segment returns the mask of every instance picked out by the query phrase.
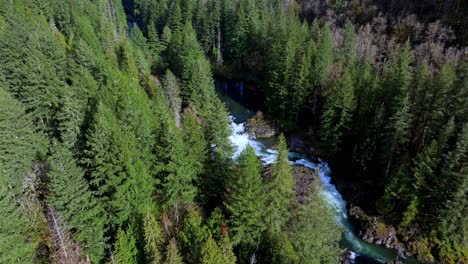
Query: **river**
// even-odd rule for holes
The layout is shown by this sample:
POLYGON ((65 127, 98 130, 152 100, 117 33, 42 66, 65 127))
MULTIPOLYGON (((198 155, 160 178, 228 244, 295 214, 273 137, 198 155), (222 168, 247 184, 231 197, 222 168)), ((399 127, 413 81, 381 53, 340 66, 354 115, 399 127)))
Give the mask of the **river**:
MULTIPOLYGON (((304 166, 316 171, 320 179, 321 189, 321 195, 334 212, 336 223, 342 228, 343 232, 342 240, 340 243, 341 247, 351 251, 350 258, 351 263, 359 264, 372 263, 383 263, 398 260, 406 264, 420 264, 414 259, 406 259, 399 257, 396 251, 363 241, 355 233, 354 227, 348 218, 348 214, 346 202, 331 181, 331 171, 327 163, 319 159, 315 159, 299 153, 290 152, 289 155, 290 162, 295 166, 304 166)), ((261 159, 264 164, 270 164, 275 161, 277 152, 270 148, 276 139, 259 140, 251 137, 244 128, 244 123, 249 117, 253 116, 254 113, 236 101, 222 93, 219 95, 228 108, 230 114, 230 124, 232 132, 230 140, 235 149, 234 159, 249 145, 253 147, 257 156, 261 159)), ((240 90, 240 97, 244 96, 244 91, 240 90)))

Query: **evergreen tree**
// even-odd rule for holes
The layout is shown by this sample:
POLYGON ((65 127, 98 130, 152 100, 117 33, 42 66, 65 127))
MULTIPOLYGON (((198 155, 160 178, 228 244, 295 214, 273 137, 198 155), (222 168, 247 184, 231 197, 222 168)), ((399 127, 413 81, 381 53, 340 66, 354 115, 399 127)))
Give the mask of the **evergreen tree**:
POLYGON ((219 242, 218 243, 223 255, 223 263, 228 264, 235 264, 237 260, 237 258, 233 251, 233 247, 229 237, 227 234, 223 234, 219 242))
POLYGON ((183 260, 178 251, 175 239, 172 239, 169 243, 166 249, 166 257, 164 263, 165 264, 183 264, 183 260))
POLYGON ((192 263, 196 263, 201 261, 202 250, 203 242, 208 236, 206 228, 202 223, 202 217, 198 211, 193 209, 190 209, 184 219, 184 222, 181 230, 179 233, 179 238, 181 251, 186 261, 192 263))
POLYGON ((103 258, 105 245, 104 236, 104 213, 88 188, 88 184, 84 178, 84 173, 77 165, 70 151, 56 142, 53 147, 52 151, 52 155, 49 160, 49 194, 47 199, 48 203, 56 209, 68 227, 74 230, 73 237, 80 243, 81 247, 85 254, 89 254, 91 261, 98 262, 103 258))
POLYGON ((456 259, 466 259, 467 257, 464 251, 468 243, 467 238, 467 224, 466 214, 468 210, 467 196, 468 184, 467 170, 468 156, 468 125, 465 124, 454 149, 448 153, 442 172, 442 176, 446 182, 446 187, 444 187, 449 189, 444 200, 445 207, 439 215, 439 223, 437 228, 441 238, 441 252, 442 258, 450 262, 456 259))
POLYGON ((333 43, 331 30, 329 24, 326 24, 321 28, 319 36, 318 34, 317 49, 318 51, 313 58, 313 63, 312 72, 313 78, 318 86, 319 87, 324 85, 330 73, 333 60, 333 43))
POLYGON ((169 70, 167 70, 164 77, 163 82, 164 94, 166 99, 169 103, 170 108, 174 114, 175 120, 178 127, 180 126, 180 120, 181 104, 182 104, 180 96, 180 87, 178 82, 176 78, 173 73, 169 70))
POLYGON ((354 112, 356 105, 354 94, 354 88, 352 79, 349 70, 346 70, 342 78, 338 80, 331 92, 332 93, 326 100, 322 117, 321 135, 327 149, 330 154, 334 153, 340 149, 343 135, 348 132, 351 124, 353 112, 354 112))
POLYGON ((248 146, 239 158, 239 169, 236 174, 230 179, 227 196, 225 201, 225 205, 230 215, 229 221, 231 230, 233 235, 233 242, 235 246, 241 244, 251 249, 255 249, 258 245, 261 233, 264 228, 264 224, 262 220, 264 205, 264 197, 262 188, 261 167, 260 163, 252 147, 248 146))
POLYGON ((191 166, 192 171, 197 175, 200 175, 205 172, 205 167, 208 152, 207 147, 207 143, 204 137, 204 135, 199 119, 196 115, 196 113, 192 113, 188 111, 183 114, 182 119, 182 130, 183 128, 182 136, 187 147, 186 154, 186 158, 192 161, 191 166))
POLYGON ((136 241, 135 237, 131 227, 129 227, 126 231, 119 229, 117 236, 117 240, 115 246, 115 263, 122 264, 134 264, 138 263, 137 260, 138 251, 136 245, 136 241))
POLYGON ((22 181, 22 179, 31 168, 34 161, 43 146, 44 139, 35 132, 32 120, 31 115, 27 114, 21 104, 12 97, 7 91, 0 87, 0 171, 3 177, 0 178, 1 184, 10 185, 19 187, 22 181))
POLYGON ((145 247, 144 247, 147 263, 152 264, 158 264, 162 262, 163 257, 162 250, 162 246, 164 239, 161 227, 155 216, 151 213, 147 213, 144 220, 144 231, 145 247))
POLYGON ((434 140, 431 145, 424 151, 420 153, 416 161, 416 165, 414 171, 413 190, 410 191, 410 195, 412 198, 406 210, 403 214, 402 225, 407 225, 412 222, 414 218, 418 216, 419 210, 421 206, 421 198, 427 189, 427 181, 433 176, 435 167, 437 165, 436 161, 437 149, 437 145, 434 140))
POLYGON ((344 64, 349 65, 353 65, 355 61, 356 57, 356 35, 355 31, 354 26, 349 20, 347 20, 344 27, 343 37, 343 41, 342 46, 340 52, 340 60, 342 60, 344 64))
POLYGON ((290 235, 290 239, 299 258, 299 263, 309 263, 313 264, 317 263, 337 263, 339 260, 339 248, 338 243, 341 238, 341 231, 334 221, 331 209, 325 205, 323 200, 319 196, 318 192, 313 192, 307 199, 305 203, 299 207, 297 212, 291 225, 290 235))
POLYGON ((294 180, 291 167, 288 160, 288 151, 285 138, 282 133, 279 137, 277 149, 278 153, 276 161, 272 166, 271 173, 269 178, 265 185, 266 200, 265 215, 264 220, 268 228, 272 232, 280 232, 288 220, 290 215, 289 211, 294 201, 294 180))
POLYGON ((0 244, 0 263, 31 263, 34 255, 34 246, 33 242, 28 235, 30 233, 30 229, 28 221, 21 210, 17 201, 13 194, 14 190, 8 188, 0 185, 0 234, 2 238, 0 244))
POLYGON ((282 232, 272 232, 268 231, 263 235, 262 244, 260 250, 260 254, 259 263, 279 263, 292 264, 299 263, 299 258, 297 254, 294 249, 293 245, 286 234, 282 232))
POLYGON ((212 264, 225 263, 223 253, 221 249, 217 244, 215 240, 210 235, 207 240, 205 242, 202 248, 202 252, 201 261, 202 264, 212 264))
POLYGON ((135 213, 144 214, 145 210, 153 206, 153 198, 152 194, 155 183, 149 172, 149 166, 145 163, 146 159, 141 155, 146 153, 138 150, 138 146, 148 146, 146 145, 137 145, 135 135, 121 129, 115 115, 104 103, 98 103, 96 116, 88 134, 86 157, 85 162, 87 163, 91 178, 90 183, 95 194, 103 205, 105 210, 110 216, 108 220, 111 225, 119 224, 128 220, 131 215, 135 213))

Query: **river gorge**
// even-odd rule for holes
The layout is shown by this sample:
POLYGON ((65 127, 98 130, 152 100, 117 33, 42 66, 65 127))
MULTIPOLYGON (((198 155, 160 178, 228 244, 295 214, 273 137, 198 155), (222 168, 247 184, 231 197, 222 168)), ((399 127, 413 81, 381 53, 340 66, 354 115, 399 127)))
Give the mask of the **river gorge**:
MULTIPOLYGON (((342 240, 339 245, 344 249, 349 251, 348 256, 348 263, 360 264, 371 263, 385 263, 397 260, 405 264, 418 264, 419 262, 413 258, 403 258, 394 250, 386 248, 382 246, 366 242, 362 240, 356 235, 356 231, 348 216, 347 203, 332 182, 332 172, 328 164, 323 160, 300 153, 290 152, 289 157, 290 161, 293 166, 303 166, 315 171, 320 179, 321 195, 334 212, 337 225, 341 227, 343 231, 342 240)), ((272 147, 275 141, 275 138, 265 139, 257 139, 249 134, 244 125, 247 119, 255 115, 253 111, 244 106, 246 93, 243 82, 239 82, 229 86, 222 83, 218 82, 220 96, 230 112, 230 124, 232 132, 230 140, 235 149, 234 158, 236 158, 248 145, 252 146, 264 165, 272 164, 276 158, 276 152, 272 147), (238 102, 244 100, 244 105, 238 102)), ((252 105, 252 102, 246 105, 252 105)))

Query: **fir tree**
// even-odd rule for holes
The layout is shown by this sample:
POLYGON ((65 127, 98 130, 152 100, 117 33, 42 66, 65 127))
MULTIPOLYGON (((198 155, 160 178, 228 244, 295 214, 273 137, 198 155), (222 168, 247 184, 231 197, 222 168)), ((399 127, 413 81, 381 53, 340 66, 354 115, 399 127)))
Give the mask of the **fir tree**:
POLYGON ((26 173, 31 169, 33 161, 35 160, 43 145, 44 140, 40 135, 35 132, 32 120, 31 115, 27 114, 21 104, 12 97, 7 91, 0 87, 0 172, 4 175, 0 180, 1 184, 7 184, 18 187, 26 173))
POLYGON ((52 151, 52 155, 49 160, 49 194, 47 198, 48 203, 56 209, 69 228, 74 230, 73 237, 79 242, 84 253, 89 255, 91 260, 98 263, 104 256, 105 239, 104 238, 104 214, 98 203, 88 188, 88 184, 84 178, 84 173, 77 165, 70 151, 56 142, 53 147, 52 151))
POLYGON ((164 263, 165 264, 183 264, 183 260, 178 250, 175 239, 171 239, 166 249, 166 257, 164 263))
POLYGON ((270 231, 275 232, 280 232, 288 220, 290 213, 289 211, 294 201, 294 180, 291 167, 288 160, 288 153, 285 136, 282 133, 279 137, 277 150, 278 152, 277 158, 271 169, 271 173, 268 180, 265 185, 266 200, 265 215, 264 220, 270 231))
POLYGON ((115 262, 119 264, 134 264, 138 263, 137 260, 138 251, 136 245, 136 240, 133 232, 131 227, 128 227, 127 232, 119 228, 117 235, 117 240, 115 246, 115 252, 114 254, 115 262))
POLYGON ((205 242, 202 248, 202 252, 201 261, 202 264, 210 264, 225 263, 222 251, 219 247, 214 239, 210 236, 209 236, 207 240, 205 242))
POLYGON ((262 243, 260 249, 260 254, 259 263, 279 263, 292 264, 299 263, 299 257, 295 251, 292 243, 289 239, 286 233, 280 232, 272 232, 268 231, 263 234, 262 243))
POLYGON ((319 196, 316 191, 309 196, 304 204, 300 206, 291 226, 290 235, 290 239, 299 258, 299 263, 308 263, 312 264, 319 263, 337 263, 339 260, 339 248, 338 243, 341 238, 341 231, 335 223, 333 217, 331 210, 319 196))
POLYGON ((31 263, 34 255, 34 245, 28 235, 29 233, 29 224, 13 194, 15 191, 0 185, 0 234, 2 238, 0 244, 0 262, 5 263, 31 263))
POLYGON ((335 85, 331 95, 328 97, 324 107, 325 109, 322 118, 321 136, 329 153, 334 153, 339 150, 343 135, 348 132, 351 124, 353 112, 355 110, 356 104, 354 94, 354 88, 352 79, 349 70, 346 70, 343 76, 335 85))
POLYGON ((260 235, 264 228, 263 217, 264 201, 264 197, 262 188, 261 167, 260 163, 252 147, 248 146, 239 158, 239 169, 236 175, 232 176, 228 185, 228 193, 225 201, 225 205, 230 214, 229 222, 233 237, 233 241, 234 245, 242 244, 250 248, 256 248, 260 239, 260 235))
POLYGON ((144 247, 147 263, 152 264, 158 264, 162 262, 163 256, 162 251, 163 253, 162 246, 164 240, 162 228, 154 215, 150 213, 147 213, 144 220, 144 233, 145 247, 144 247))

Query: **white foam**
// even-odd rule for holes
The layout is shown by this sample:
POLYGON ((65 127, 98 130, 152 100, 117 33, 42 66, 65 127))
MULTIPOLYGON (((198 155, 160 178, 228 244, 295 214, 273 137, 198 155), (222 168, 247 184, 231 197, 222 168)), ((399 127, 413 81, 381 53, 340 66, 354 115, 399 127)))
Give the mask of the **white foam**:
MULTIPOLYGON (((342 196, 331 182, 331 171, 327 163, 319 159, 317 163, 315 163, 304 158, 302 158, 290 163, 306 167, 317 171, 320 180, 321 188, 321 196, 334 211, 336 223, 343 228, 343 234, 346 240, 352 244, 352 249, 357 252, 351 251, 350 259, 353 264, 354 260, 359 254, 365 252, 370 253, 363 243, 353 232, 351 225, 347 219, 348 218, 346 206, 346 203, 342 196)), ((230 116, 230 124, 232 132, 231 136, 229 138, 233 147, 236 148, 232 158, 236 160, 239 156, 249 145, 252 146, 257 156, 261 159, 264 164, 271 164, 275 162, 277 155, 277 150, 268 149, 264 144, 248 134, 243 123, 237 124, 234 117, 230 116)), ((385 262, 385 258, 380 259, 377 252, 375 252, 374 256, 376 260, 378 260, 383 263, 385 262)), ((295 153, 290 153, 296 157, 301 157, 302 155, 295 153)))
POLYGON ((232 145, 236 149, 233 155, 233 159, 237 159, 242 152, 250 145, 254 150, 257 156, 262 160, 264 164, 272 164, 276 159, 277 151, 266 148, 261 142, 257 141, 252 137, 250 137, 245 128, 243 123, 237 124, 234 117, 230 116, 230 124, 232 133, 229 139, 232 145))

